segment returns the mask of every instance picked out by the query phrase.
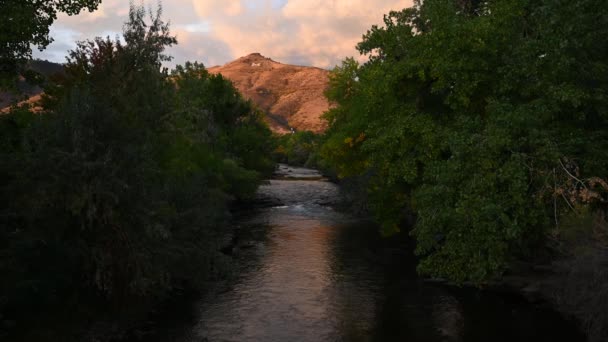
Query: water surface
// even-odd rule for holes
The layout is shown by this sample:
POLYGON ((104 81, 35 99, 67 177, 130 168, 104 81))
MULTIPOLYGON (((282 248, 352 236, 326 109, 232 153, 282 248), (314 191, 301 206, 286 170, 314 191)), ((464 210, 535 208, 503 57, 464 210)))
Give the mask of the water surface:
MULTIPOLYGON (((583 341, 573 325, 550 310, 527 302, 518 297, 494 294, 470 289, 459 289, 426 283, 416 276, 414 259, 410 252, 395 248, 379 237, 373 224, 358 220, 333 210, 329 206, 337 197, 337 188, 330 182, 313 180, 273 180, 259 190, 260 196, 278 199, 281 204, 247 214, 237 220, 239 240, 233 254, 237 268, 236 277, 220 285, 197 301, 191 323, 167 329, 162 337, 164 341, 404 341, 583 341)), ((294 179, 300 175, 316 180, 319 175, 310 170, 300 171, 283 167, 294 179)))

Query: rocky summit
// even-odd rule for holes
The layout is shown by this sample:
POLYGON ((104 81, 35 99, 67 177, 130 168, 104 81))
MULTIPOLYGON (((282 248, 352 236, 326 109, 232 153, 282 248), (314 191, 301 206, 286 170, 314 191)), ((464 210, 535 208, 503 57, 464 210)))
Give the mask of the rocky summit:
POLYGON ((219 73, 232 81, 235 86, 244 96, 252 101, 266 112, 269 125, 275 132, 286 133, 292 129, 299 130, 308 130, 321 133, 326 127, 325 121, 321 119, 321 115, 331 107, 324 94, 329 82, 329 71, 320 68, 290 65, 277 62, 258 53, 253 53, 221 66, 216 66, 208 69, 210 73, 219 73))

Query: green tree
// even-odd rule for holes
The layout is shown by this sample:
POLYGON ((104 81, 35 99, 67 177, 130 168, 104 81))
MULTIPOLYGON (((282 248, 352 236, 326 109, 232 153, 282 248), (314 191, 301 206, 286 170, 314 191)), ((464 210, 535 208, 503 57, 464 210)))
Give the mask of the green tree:
POLYGON ((295 166, 304 166, 313 167, 315 162, 316 155, 318 148, 320 136, 310 131, 299 131, 292 134, 281 135, 278 139, 277 146, 274 152, 276 159, 280 162, 295 166))
POLYGON ((25 61, 31 58, 31 46, 35 45, 42 50, 52 42, 52 38, 49 34, 49 28, 57 18, 58 13, 62 12, 71 15, 75 15, 86 9, 90 11, 95 11, 102 0, 52 0, 48 1, 32 0, 3 0, 0 4, 0 82, 0 86, 6 86, 20 71, 21 67, 25 61))
POLYGON ((485 1, 430 0, 416 3, 415 7, 385 15, 384 26, 372 26, 358 46, 360 52, 370 57, 370 61, 359 67, 349 60, 334 70, 328 97, 339 105, 326 114, 331 124, 322 152, 342 177, 357 177, 367 180, 362 184, 369 197, 369 205, 387 233, 399 231, 402 214, 408 207, 416 213, 417 222, 412 232, 417 242, 416 252, 421 258, 419 269, 423 273, 452 280, 481 282, 501 274, 513 259, 525 256, 539 246, 548 232, 559 228, 560 219, 578 205, 593 206, 606 195, 591 179, 607 174, 606 154, 608 142, 606 43, 600 38, 607 33, 605 16, 599 17, 602 6, 599 0, 587 0, 574 3, 558 0, 529 1, 525 0, 485 1))
POLYGON ((178 125, 184 129, 190 130, 192 135, 200 142, 208 146, 218 155, 222 155, 225 160, 226 172, 217 169, 218 174, 225 174, 228 188, 224 190, 238 198, 247 198, 253 195, 263 176, 269 176, 274 169, 274 164, 270 158, 273 146, 272 133, 263 119, 263 115, 250 101, 246 101, 230 81, 221 76, 208 73, 202 64, 187 62, 184 66, 178 65, 171 74, 178 90, 176 99, 174 116, 178 125))
POLYGON ((252 196, 261 181, 263 173, 274 167, 269 159, 272 146, 270 130, 263 122, 259 111, 243 99, 231 83, 220 76, 210 75, 201 64, 189 63, 170 74, 161 64, 169 59, 164 50, 177 42, 160 16, 161 8, 148 19, 142 7, 132 7, 124 31, 125 41, 98 38, 80 43, 69 55, 64 75, 57 85, 48 89, 43 115, 35 115, 22 107, 0 118, 0 199, 0 270, 4 275, 0 281, 0 315, 11 318, 68 304, 73 297, 77 303, 74 313, 106 311, 118 308, 123 312, 161 298, 172 289, 193 286, 218 276, 224 269, 225 257, 220 250, 230 232, 227 228, 230 201, 252 196))

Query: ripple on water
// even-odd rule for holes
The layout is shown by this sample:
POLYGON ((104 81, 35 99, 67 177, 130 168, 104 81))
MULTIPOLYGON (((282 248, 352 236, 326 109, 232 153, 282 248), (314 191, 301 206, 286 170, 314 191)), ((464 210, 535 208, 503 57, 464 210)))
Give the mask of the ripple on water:
MULTIPOLYGON (((320 204, 335 201, 338 192, 334 183, 305 180, 273 180, 259 190, 261 196, 276 198, 284 205, 262 210, 240 222, 241 230, 255 231, 256 243, 237 254, 238 276, 229 282, 227 291, 212 293, 199 301, 198 323, 182 341, 262 341, 545 341, 582 341, 573 327, 553 313, 526 303, 513 303, 498 296, 472 290, 455 290, 425 283, 415 276, 412 260, 405 254, 390 257, 388 262, 379 262, 383 244, 374 227, 334 211, 320 204)), ((312 174, 297 169, 298 174, 312 174)))

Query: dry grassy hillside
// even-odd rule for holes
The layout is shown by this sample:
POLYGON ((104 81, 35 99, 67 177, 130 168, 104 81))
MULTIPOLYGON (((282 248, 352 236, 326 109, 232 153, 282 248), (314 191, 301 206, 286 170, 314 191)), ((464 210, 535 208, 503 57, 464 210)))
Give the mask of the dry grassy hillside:
POLYGON ((316 132, 322 132, 326 127, 326 123, 319 117, 329 108, 329 104, 323 93, 328 85, 328 71, 318 68, 288 65, 276 62, 257 53, 253 53, 222 66, 209 68, 210 73, 220 73, 233 82, 236 87, 245 97, 250 99, 262 109, 268 113, 268 121, 272 129, 277 132, 286 133, 292 127, 298 130, 310 130, 316 132))
MULTIPOLYGON (((27 104, 35 106, 41 97, 42 89, 40 85, 31 84, 23 77, 20 78, 16 85, 16 89, 11 90, 5 89, 0 89, 0 114, 8 112, 11 106, 16 104, 21 105, 27 104)), ((63 65, 47 61, 39 60, 32 60, 27 63, 26 68, 27 69, 39 74, 45 82, 52 76, 63 73, 63 65)))
MULTIPOLYGON (((287 133, 291 129, 321 132, 326 128, 326 122, 319 117, 329 109, 329 104, 323 93, 327 89, 329 71, 319 68, 289 65, 276 62, 257 53, 253 53, 222 66, 213 67, 208 69, 213 74, 219 73, 231 80, 240 92, 267 113, 267 121, 274 132, 287 133)), ((39 100, 41 90, 38 86, 22 90, 21 100, 9 92, 0 92, 0 113, 7 111, 9 105, 17 102, 33 104, 39 100)), ((49 67, 45 64, 38 68, 49 67)), ((37 62, 36 66, 44 62, 37 62)), ((55 67, 52 72, 57 72, 55 67)))

